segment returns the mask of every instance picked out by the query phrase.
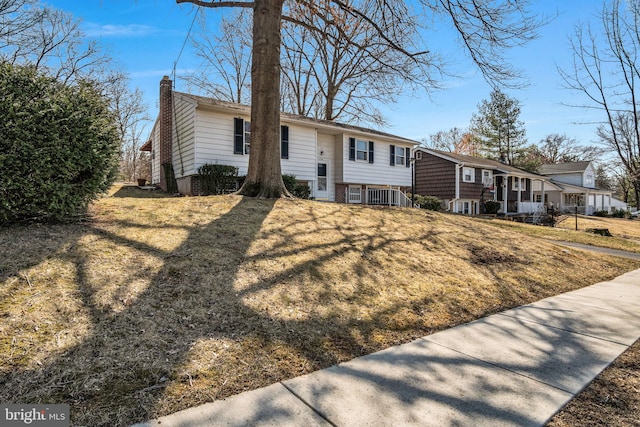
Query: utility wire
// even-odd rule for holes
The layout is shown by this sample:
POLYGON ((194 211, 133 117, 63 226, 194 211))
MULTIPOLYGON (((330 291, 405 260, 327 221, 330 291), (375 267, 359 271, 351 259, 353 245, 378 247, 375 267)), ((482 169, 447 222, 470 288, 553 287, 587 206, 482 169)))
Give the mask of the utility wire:
POLYGON ((176 75, 176 68, 179 61, 188 41, 193 28, 197 17, 200 10, 200 8, 196 7, 193 19, 182 45, 177 58, 174 62, 173 66, 172 79, 174 81, 174 85, 175 85, 176 75))

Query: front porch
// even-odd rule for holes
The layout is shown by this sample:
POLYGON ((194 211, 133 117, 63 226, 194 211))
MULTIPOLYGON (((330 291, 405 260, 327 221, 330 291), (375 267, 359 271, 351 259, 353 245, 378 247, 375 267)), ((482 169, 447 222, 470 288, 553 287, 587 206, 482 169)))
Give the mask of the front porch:
POLYGON ((559 210, 564 213, 576 213, 576 209, 578 214, 591 215, 598 211, 606 211, 609 215, 611 212, 611 193, 599 192, 595 192, 573 193, 565 192, 562 199, 563 203, 560 205, 559 210))
POLYGON ((492 194, 494 199, 489 199, 501 204, 501 208, 500 212, 506 215, 521 214, 527 214, 531 215, 545 213, 544 192, 544 180, 535 179, 531 176, 523 176, 508 174, 495 176, 496 187, 492 194), (536 186, 541 187, 543 196, 536 196, 534 189, 536 186))
POLYGON ((412 207, 412 201, 405 193, 401 191, 399 187, 388 187, 384 188, 378 187, 372 187, 356 185, 350 185, 345 190, 345 199, 346 203, 373 205, 391 206, 408 207, 412 207))

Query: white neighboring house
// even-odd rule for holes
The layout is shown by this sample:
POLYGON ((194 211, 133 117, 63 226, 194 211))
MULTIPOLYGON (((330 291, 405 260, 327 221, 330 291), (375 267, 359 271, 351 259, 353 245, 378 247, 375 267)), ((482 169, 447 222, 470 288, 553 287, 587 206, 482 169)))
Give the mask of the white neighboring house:
MULTIPOLYGON (((374 130, 283 113, 281 117, 281 173, 295 175, 297 180, 308 184, 314 199, 341 202, 406 206, 411 204, 404 193, 411 185, 410 151, 418 142, 374 130)), ((140 149, 151 152, 152 164, 151 183, 165 190, 173 175, 180 193, 187 195, 200 195, 197 175, 198 168, 206 163, 236 166, 240 175, 246 175, 251 142, 249 106, 172 91, 172 81, 166 76, 160 81, 160 111, 147 143, 140 149)))
POLYGON ((551 202, 563 212, 573 213, 577 207, 578 213, 590 215, 597 211, 605 210, 610 214, 613 203, 612 191, 608 190, 598 189, 595 185, 596 171, 591 161, 573 162, 542 165, 539 173, 549 179, 559 190, 549 194, 548 202, 551 202))

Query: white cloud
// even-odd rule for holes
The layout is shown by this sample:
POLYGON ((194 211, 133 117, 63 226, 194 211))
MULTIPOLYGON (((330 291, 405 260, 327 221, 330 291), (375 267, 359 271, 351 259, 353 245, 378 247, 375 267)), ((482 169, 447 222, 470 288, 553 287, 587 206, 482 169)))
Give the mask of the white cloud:
POLYGON ((92 23, 88 23, 84 26, 85 34, 90 37, 142 37, 159 32, 158 30, 151 26, 135 24, 123 25, 107 24, 103 25, 92 23))
MULTIPOLYGON (((136 71, 129 73, 129 76, 134 79, 136 78, 159 77, 166 75, 170 76, 174 74, 172 69, 152 69, 150 70, 146 70, 136 71)), ((192 73, 195 69, 176 69, 176 73, 179 77, 185 74, 192 73)))

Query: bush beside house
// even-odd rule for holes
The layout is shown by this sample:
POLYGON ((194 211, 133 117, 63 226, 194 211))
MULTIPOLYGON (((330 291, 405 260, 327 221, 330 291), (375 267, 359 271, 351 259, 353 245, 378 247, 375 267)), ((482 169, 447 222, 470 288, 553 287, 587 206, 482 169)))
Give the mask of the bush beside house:
POLYGON ((115 178, 117 172, 119 143, 115 124, 106 99, 96 91, 90 83, 82 82, 71 85, 62 83, 48 76, 36 72, 32 67, 18 66, 0 62, 0 136, 0 224, 27 220, 56 221, 83 214, 91 201, 107 190, 115 178))

